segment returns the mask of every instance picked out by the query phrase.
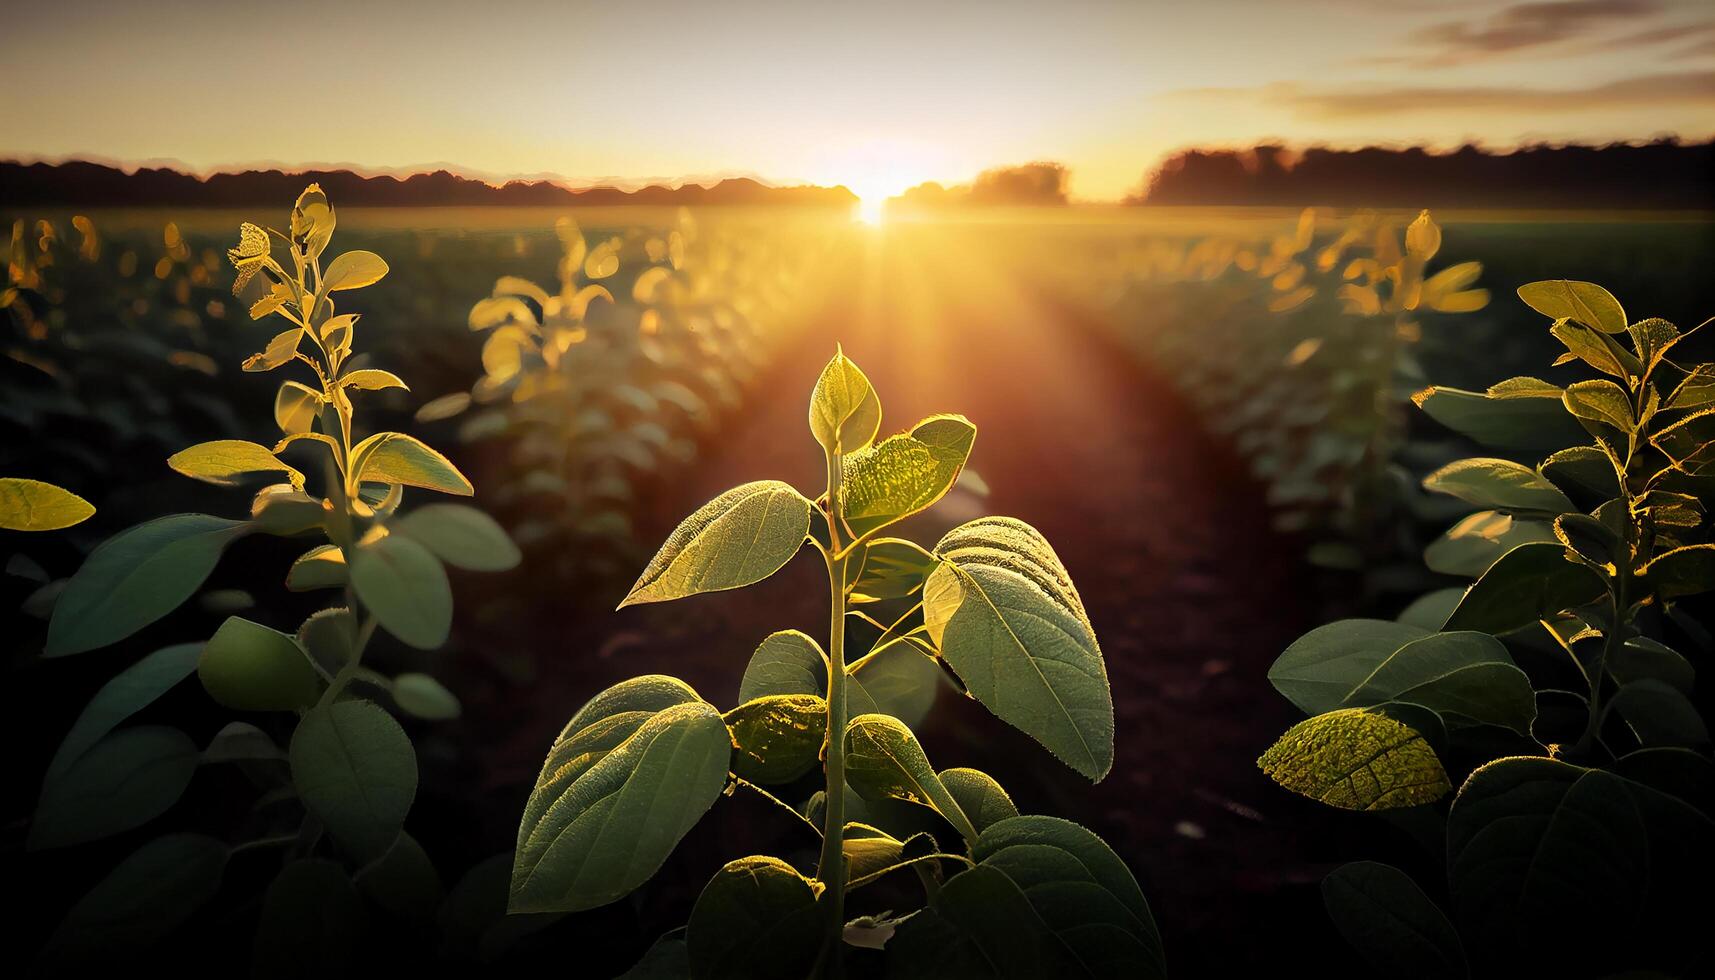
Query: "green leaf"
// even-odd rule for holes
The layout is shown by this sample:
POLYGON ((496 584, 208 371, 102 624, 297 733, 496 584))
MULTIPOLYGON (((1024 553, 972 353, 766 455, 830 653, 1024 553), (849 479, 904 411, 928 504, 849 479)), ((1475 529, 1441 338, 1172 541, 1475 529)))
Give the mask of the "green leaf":
POLYGON ((1702 363, 1693 366, 1684 379, 1675 388, 1662 407, 1666 410, 1680 410, 1704 407, 1715 400, 1715 364, 1702 363))
POLYGON ((1424 478, 1423 485, 1429 491, 1451 495, 1480 507, 1508 511, 1563 513, 1576 509, 1561 491, 1531 468, 1507 460, 1491 458, 1470 458, 1449 463, 1424 478))
POLYGON ((1436 631, 1441 629, 1464 594, 1465 589, 1455 587, 1432 591, 1419 597, 1396 617, 1396 622, 1429 631, 1436 631))
POLYGON ((440 876, 421 844, 408 833, 402 832, 387 853, 359 870, 353 880, 361 893, 394 916, 410 921, 426 923, 432 922, 445 894, 440 876))
POLYGON ((359 544, 351 561, 350 578, 358 597, 388 631, 405 643, 420 649, 434 649, 444 643, 450 630, 452 615, 452 594, 445 570, 438 559, 414 539, 398 535, 389 535, 376 540, 359 544))
POLYGON ((1462 980, 1470 975, 1462 944, 1447 917, 1404 872, 1385 864, 1363 861, 1343 865, 1325 878, 1321 890, 1330 917, 1343 937, 1382 975, 1410 980, 1462 980))
POLYGON ((1011 518, 994 517, 977 520, 948 532, 934 550, 943 560, 924 586, 924 616, 929 636, 974 697, 1002 719, 1035 738, 1066 764, 1092 780, 1100 780, 1112 767, 1114 729, 1111 694, 1099 646, 1076 589, 1053 549, 1034 528, 1011 518))
POLYGON ((797 980, 812 973, 822 943, 821 918, 816 901, 821 888, 775 857, 755 856, 731 861, 720 869, 705 887, 693 907, 685 935, 691 974, 697 980, 797 980))
POLYGON ((903 642, 888 647, 866 660, 849 676, 853 682, 848 688, 850 714, 873 712, 889 715, 898 719, 909 727, 919 724, 928 714, 945 679, 941 669, 933 659, 919 650, 915 643, 903 642))
POLYGON ((1702 593, 1715 589, 1715 544, 1698 544, 1672 549, 1656 556, 1637 572, 1639 584, 1662 599, 1702 593))
POLYGON ((850 454, 865 449, 873 442, 881 421, 881 410, 878 398, 868 379, 858 367, 841 353, 836 353, 823 370, 814 388, 809 409, 809 425, 814 436, 828 453, 850 454))
POLYGON ((282 536, 298 535, 324 526, 324 522, 331 512, 324 502, 286 484, 277 484, 264 488, 253 498, 251 511, 254 528, 262 532, 282 536))
POLYGON ((275 978, 318 978, 344 974, 364 933, 365 909, 350 878, 337 862, 321 858, 308 858, 289 862, 270 884, 263 899, 260 920, 253 944, 251 976, 264 980, 275 978))
POLYGON ((1579 359, 1598 370, 1624 381, 1641 375, 1642 366, 1635 357, 1607 334, 1572 320, 1559 320, 1550 329, 1551 335, 1562 342, 1569 351, 1557 364, 1573 358, 1579 359))
POLYGON ((813 638, 798 630, 787 630, 771 634, 757 647, 743 674, 738 699, 741 704, 769 695, 809 695, 822 696, 827 690, 827 657, 813 638))
POLYGON ((846 527, 857 538, 930 507, 952 488, 970 453, 977 429, 966 419, 956 415, 939 415, 920 421, 910 432, 894 435, 868 448, 848 455, 844 461, 841 501, 846 527))
POLYGON ((330 675, 335 674, 352 659, 354 643, 359 627, 348 608, 331 608, 318 611, 301 623, 296 635, 299 645, 321 670, 330 675))
POLYGON ((359 369, 346 374, 339 379, 340 386, 369 391, 383 390, 395 388, 409 391, 408 386, 396 375, 388 371, 376 369, 359 369))
POLYGON ((343 550, 333 544, 323 544, 313 548, 295 560, 288 570, 286 585, 290 591, 309 591, 325 588, 343 588, 349 581, 349 574, 343 550))
POLYGON ((1559 387, 1547 386, 1547 391, 1533 391, 1528 394, 1491 392, 1486 394, 1445 387, 1430 387, 1415 394, 1412 399, 1416 405, 1437 422, 1485 446, 1504 451, 1538 453, 1552 451, 1585 440, 1585 433, 1563 406, 1559 387))
POLYGON ((1438 573, 1475 578, 1480 576, 1507 552, 1520 544, 1552 542, 1556 540, 1552 527, 1548 522, 1514 517, 1505 513, 1490 510, 1477 512, 1464 518, 1426 548, 1424 554, 1425 563, 1430 570, 1438 573))
POLYGON ((1567 559, 1565 548, 1558 543, 1522 544, 1501 557, 1466 593, 1443 628, 1447 630, 1470 630, 1495 634, 1506 633, 1593 601, 1605 593, 1607 585, 1587 566, 1567 559))
POLYGON ((398 707, 410 715, 429 721, 443 721, 455 719, 461 714, 461 706, 457 698, 438 681, 429 675, 415 672, 406 672, 395 677, 390 690, 398 707))
POLYGON ((390 714, 370 701, 350 700, 317 707, 304 715, 292 737, 288 754, 293 781, 305 806, 345 848, 363 861, 379 857, 392 846, 415 797, 418 779, 416 755, 408 736, 390 714))
POLYGON ((94 507, 77 495, 54 485, 33 480, 14 478, 0 478, 0 529, 19 531, 49 531, 76 525, 94 514, 94 507))
POLYGON ((310 432, 323 404, 320 392, 296 381, 287 381, 277 390, 274 408, 275 419, 282 432, 289 435, 310 432))
POLYGON ((304 474, 277 458, 269 449, 259 444, 242 440, 219 440, 198 444, 175 454, 168 461, 170 467, 181 474, 219 486, 235 486, 239 476, 264 472, 285 472, 295 487, 303 487, 304 474))
POLYGON ((122 722, 160 697, 195 670, 202 644, 190 643, 166 647, 147 655, 106 682, 91 699, 61 743, 48 767, 49 776, 66 771, 104 737, 122 722))
POLYGON ((1047 977, 1070 978, 1089 976, 1067 945, 1050 931, 1017 884, 1001 870, 980 865, 951 877, 932 897, 930 906, 901 923, 886 946, 887 976, 892 980, 939 980, 946 977, 988 980, 1036 980, 1047 977))
POLYGON ((1260 768, 1284 788, 1332 806, 1353 810, 1377 810, 1413 806, 1436 801, 1452 789, 1439 759, 1419 732, 1375 709, 1347 708, 1320 714, 1294 725, 1257 761, 1260 768))
POLYGON ((1268 678, 1276 690, 1307 714, 1316 715, 1339 708, 1349 693, 1396 651, 1410 642, 1431 635, 1431 631, 1397 622, 1369 619, 1348 619, 1318 627, 1296 640, 1277 659, 1268 672, 1268 678))
POLYGON ((1715 867, 1715 823, 1680 800, 1614 774, 1544 758, 1504 758, 1478 768, 1463 785, 1446 821, 1452 909, 1475 960, 1536 963, 1543 974, 1601 975, 1650 963, 1676 974, 1707 947, 1707 882, 1715 867), (1565 942, 1568 922, 1601 922, 1603 928, 1584 932, 1577 943, 1565 942))
POLYGON ((385 261, 373 252, 359 250, 343 253, 331 261, 323 274, 322 293, 365 287, 378 281, 386 275, 389 270, 385 261))
POLYGON ((1529 283, 1518 288, 1518 295, 1530 307, 1550 319, 1568 318, 1608 334, 1626 333, 1628 324, 1625 312, 1618 301, 1605 289, 1593 283, 1567 280, 1546 280, 1529 283))
POLYGON ((226 620, 203 650, 196 670, 204 687, 216 702, 239 711, 290 711, 310 708, 321 694, 321 680, 294 637, 235 616, 226 620))
POLYGON ((914 734, 897 719, 881 714, 865 714, 852 719, 846 730, 846 780, 865 799, 900 799, 928 806, 940 813, 966 840, 975 840, 977 833, 975 827, 929 763, 914 734))
POLYGON ((1449 729, 1482 725, 1505 727, 1527 737, 1536 715, 1535 694, 1528 677, 1515 666, 1504 645, 1486 633, 1461 631, 1437 633, 1408 642, 1387 656, 1344 697, 1338 707, 1370 707, 1393 701, 1416 704, 1438 713, 1449 729))
POLYGON ((1664 358, 1667 351, 1677 342, 1681 335, 1677 327, 1668 321, 1658 318, 1648 318, 1626 327, 1632 339, 1640 361, 1643 366, 1641 374, 1648 375, 1664 358))
POLYGON ((1599 379, 1573 383, 1567 389, 1562 399, 1568 411, 1577 417, 1606 424, 1625 434, 1631 433, 1636 426, 1631 400, 1627 392, 1614 382, 1599 379))
POLYGON ((437 557, 455 567, 476 571, 503 571, 516 567, 523 557, 517 546, 495 520, 485 513, 472 507, 448 503, 436 503, 417 508, 389 525, 390 529, 418 541, 437 557))
POLYGON ((1695 680, 1695 670, 1681 654, 1658 642, 1643 636, 1628 638, 1609 658, 1606 665, 1610 674, 1622 685, 1646 679, 1658 680, 1685 694, 1692 694, 1695 680))
POLYGON ((572 717, 549 753, 522 817, 512 878, 510 907, 513 912, 577 911, 602 906, 623 897, 652 876, 689 829, 718 798, 726 782, 732 751, 729 732, 717 711, 680 680, 650 674, 621 683, 596 696, 572 717))
POLYGON ((1614 463, 1606 453, 1594 446, 1576 446, 1552 454, 1541 463, 1540 473, 1563 486, 1571 484, 1606 500, 1619 497, 1619 485, 1614 463))
POLYGON ((26 845, 29 850, 40 850, 100 839, 138 827, 165 812, 180 798, 194 774, 200 756, 197 746, 184 732, 167 726, 148 725, 125 728, 103 736, 62 770, 48 773, 26 845))
POLYGON ((1610 702, 1611 707, 1619 713, 1643 747, 1675 746, 1706 750, 1710 744, 1710 733, 1700 714, 1685 694, 1661 680, 1646 678, 1622 685, 1610 702))
POLYGON ((135 966, 135 959, 181 927, 218 894, 230 851, 223 842, 200 834, 173 834, 147 842, 119 863, 73 906, 41 952, 35 968, 45 975, 73 975, 98 964, 135 966))
POLYGON ((726 712, 723 718, 731 732, 734 750, 730 770, 740 778, 763 785, 791 782, 817 765, 827 729, 827 703, 821 696, 801 694, 765 695, 726 712))
POLYGON ((687 944, 683 937, 684 927, 680 927, 660 937, 645 953, 642 958, 616 980, 684 980, 692 975, 687 944))
POLYGON ((918 592, 937 563, 935 556, 909 540, 895 538, 878 538, 870 541, 863 547, 861 568, 851 585, 850 601, 857 603, 903 598, 918 592))
POLYGON ((619 606, 676 599, 701 593, 744 587, 768 577, 792 559, 807 538, 813 504, 787 484, 776 481, 758 481, 733 488, 703 506, 677 526, 619 606))
POLYGON ((980 835, 996 822, 1019 815, 1016 806, 1001 785, 987 774, 972 768, 950 768, 941 771, 938 776, 948 792, 971 821, 974 828, 980 835))
POLYGON ((472 485, 456 467, 440 453, 410 435, 394 432, 382 432, 369 437, 353 448, 352 454, 358 481, 396 484, 423 488, 460 496, 471 496, 474 492, 472 485))
POLYGON ((195 514, 181 514, 152 520, 125 530, 97 547, 65 588, 55 605, 44 656, 54 657, 80 653, 118 642, 172 611, 197 591, 217 562, 224 548, 248 529, 248 523, 195 514))

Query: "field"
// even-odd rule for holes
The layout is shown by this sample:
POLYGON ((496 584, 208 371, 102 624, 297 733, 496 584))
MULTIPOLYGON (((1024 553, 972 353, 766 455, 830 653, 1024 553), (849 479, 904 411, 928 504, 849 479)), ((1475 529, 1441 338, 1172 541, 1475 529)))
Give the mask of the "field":
MULTIPOLYGON (((452 638, 431 653, 378 637, 370 659, 382 672, 429 672, 458 698, 454 720, 409 720, 422 775, 407 825, 452 893, 426 946, 403 927, 363 947, 366 962, 543 958, 555 945, 577 944, 598 977, 620 972, 687 914, 707 878, 732 853, 795 854, 807 847, 764 801, 736 794, 696 828, 645 891, 601 909, 505 930, 492 857, 509 854, 545 748, 590 694, 638 673, 672 673, 723 705, 749 652, 773 630, 826 627, 825 582, 806 558, 747 592, 612 611, 681 516, 745 479, 820 486, 825 460, 801 439, 806 392, 838 344, 885 395, 884 432, 934 412, 963 412, 979 429, 967 471, 945 500, 901 525, 924 541, 982 513, 1028 516, 1073 575, 1104 648, 1118 736, 1113 774, 1094 788, 936 675, 922 687, 921 738, 932 754, 993 773, 1024 812, 1058 813, 1096 830, 1129 865, 1147 895, 1175 973, 1228 976, 1286 963, 1332 975, 1362 975, 1322 913, 1319 885, 1329 870, 1358 856, 1429 868, 1407 819, 1388 824, 1282 792, 1253 762, 1298 715, 1269 685, 1268 666, 1300 634, 1336 615, 1393 618, 1420 594, 1452 582, 1421 568, 1421 550, 1463 512, 1427 500, 1418 481, 1471 446, 1408 402, 1430 384, 1477 390, 1513 374, 1562 379, 1543 319, 1513 296, 1520 284, 1561 278, 1603 283, 1633 313, 1693 326, 1715 311, 1715 217, 1698 215, 1448 212, 1430 271, 1474 261, 1491 299, 1476 309, 1350 312, 1337 295, 1347 254, 1320 270, 1313 256, 1365 221, 1350 247, 1367 250, 1375 227, 1401 233, 1414 218, 1288 211, 1088 208, 983 211, 865 225, 816 211, 618 209, 577 213, 509 208, 339 211, 339 246, 384 255, 391 272, 341 311, 361 313, 367 366, 398 373, 411 387, 367 394, 365 425, 420 434, 455 462, 525 555, 513 572, 455 575, 452 638), (531 295, 510 276, 585 306, 529 335, 495 301, 531 295)), ((184 446, 222 438, 272 442, 275 378, 238 369, 273 333, 245 316, 224 257, 241 222, 282 216, 206 211, 10 215, 12 304, 1 332, 0 472, 70 487, 97 507, 94 519, 57 535, 8 536, 3 631, 13 639, 3 714, 8 763, 3 846, 16 891, 31 897, 10 924, 18 936, 46 937, 101 874, 151 834, 134 828, 77 849, 25 850, 25 837, 55 745, 97 688, 122 664, 163 645, 207 636, 233 611, 288 632, 317 605, 280 589, 281 571, 302 549, 283 539, 242 540, 186 606, 108 650, 69 659, 40 659, 55 588, 103 538, 151 517, 190 510, 241 518, 243 499, 174 474, 165 461, 184 446)), ((238 770, 207 765, 163 822, 215 832, 269 826, 238 770)), ((269 862, 246 854, 227 871, 250 899, 211 911, 202 956, 247 958, 269 862)), ((174 717, 202 747, 227 717, 187 684, 138 717, 174 717)))

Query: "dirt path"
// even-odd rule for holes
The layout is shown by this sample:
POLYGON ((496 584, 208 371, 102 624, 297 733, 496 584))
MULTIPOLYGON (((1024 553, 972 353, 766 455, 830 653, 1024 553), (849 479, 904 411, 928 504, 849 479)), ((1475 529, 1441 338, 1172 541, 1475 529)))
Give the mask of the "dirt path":
MULTIPOLYGON (((881 393, 886 433, 934 412, 960 411, 980 427, 971 465, 992 490, 988 500, 954 497, 918 520, 915 537, 931 543, 943 528, 986 512, 1020 517, 1043 530, 1076 580, 1104 650, 1116 707, 1117 761, 1111 777, 1093 788, 973 702, 944 695, 922 735, 930 757, 940 766, 973 765, 997 775, 1025 811, 1058 813, 1084 822, 1107 838, 1136 872, 1162 924, 1175 973, 1189 977, 1308 958, 1326 930, 1314 884, 1327 869, 1305 859, 1328 834, 1326 818, 1274 788, 1254 767, 1254 759, 1294 717, 1263 677, 1275 654, 1312 623, 1289 551, 1269 530, 1259 491, 1200 432, 1172 394, 1049 298, 1024 292, 997 268, 973 267, 930 231, 890 228, 852 278, 852 291, 786 351, 746 412, 698 471, 670 491, 680 516, 727 487, 752 479, 785 478, 813 496, 824 474, 804 419, 809 387, 839 341, 881 393)), ((676 672, 717 703, 729 702, 752 646, 770 631, 790 627, 825 632, 825 579, 807 555, 755 589, 617 613, 598 650, 566 651, 567 661, 544 667, 542 686, 565 692, 561 709, 524 727, 543 746, 574 707, 603 686, 643 671, 676 672)), ((672 529, 668 523, 640 530, 653 541, 672 529)), ((728 826, 713 832, 725 842, 740 832, 728 826)))

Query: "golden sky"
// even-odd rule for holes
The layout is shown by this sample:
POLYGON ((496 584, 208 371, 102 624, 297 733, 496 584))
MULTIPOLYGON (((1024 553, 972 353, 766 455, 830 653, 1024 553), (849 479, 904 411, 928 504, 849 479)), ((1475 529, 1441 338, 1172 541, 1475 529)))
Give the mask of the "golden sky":
POLYGON ((1524 4, 1396 0, 1152 0, 771 2, 479 2, 15 0, 0 24, 0 64, 8 78, 0 156, 178 161, 200 171, 265 162, 413 169, 444 164, 491 177, 550 174, 577 182, 749 174, 780 182, 843 183, 868 197, 924 180, 964 181, 986 167, 1048 158, 1071 166, 1074 197, 1112 200, 1135 188, 1163 154, 1184 146, 1260 141, 1358 143, 1641 139, 1672 131, 1700 139, 1715 133, 1715 4, 1707 0, 1556 0, 1524 4))

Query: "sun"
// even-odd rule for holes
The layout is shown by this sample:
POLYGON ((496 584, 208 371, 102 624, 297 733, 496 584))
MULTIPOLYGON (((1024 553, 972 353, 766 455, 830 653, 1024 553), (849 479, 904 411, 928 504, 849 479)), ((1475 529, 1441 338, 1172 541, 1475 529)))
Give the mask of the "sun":
POLYGON ((885 197, 877 195, 860 197, 853 213, 853 219, 858 223, 874 226, 879 225, 885 220, 886 202, 885 197))
POLYGON ((866 139, 829 148, 816 170, 825 175, 823 182, 843 185, 859 199, 852 212, 854 221, 877 226, 884 220, 886 201, 927 180, 946 168, 937 149, 890 139, 866 139))

